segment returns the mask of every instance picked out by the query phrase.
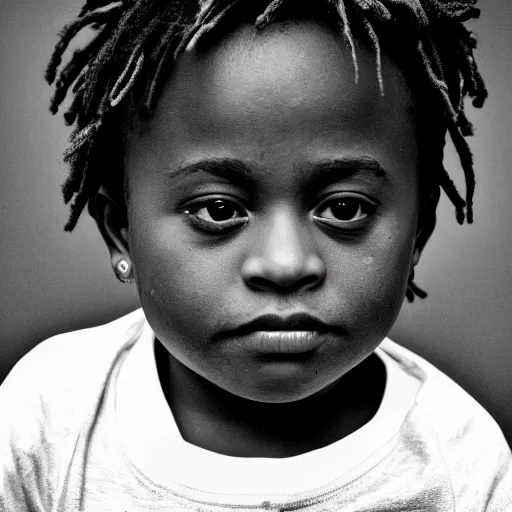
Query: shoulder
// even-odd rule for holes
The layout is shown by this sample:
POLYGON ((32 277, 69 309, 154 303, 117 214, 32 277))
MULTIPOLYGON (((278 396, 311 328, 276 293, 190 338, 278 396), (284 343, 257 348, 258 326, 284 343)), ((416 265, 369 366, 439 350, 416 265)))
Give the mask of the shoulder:
POLYGON ((27 354, 16 364, 0 387, 0 510, 29 510, 34 502, 43 503, 45 510, 52 508, 52 498, 65 471, 64 467, 76 449, 77 440, 88 419, 92 415, 108 379, 109 372, 118 356, 126 346, 137 339, 145 320, 141 309, 108 324, 58 335, 43 341, 27 354))
POLYGON ((61 334, 43 341, 19 360, 0 387, 0 407, 3 412, 8 411, 8 422, 0 421, 0 428, 7 428, 7 424, 16 425, 16 432, 20 434, 24 431, 23 424, 30 425, 42 417, 47 425, 55 417, 54 425, 65 425, 64 416, 75 417, 81 408, 86 408, 95 397, 113 361, 120 350, 131 339, 136 338, 142 328, 144 321, 142 310, 137 310, 129 314, 104 325, 61 334))
MULTIPOLYGON (((21 358, 8 375, 2 387, 9 384, 12 380, 21 381, 28 380, 31 384, 32 389, 36 383, 46 388, 67 386, 80 383, 83 376, 90 380, 103 373, 104 367, 123 344, 139 334, 144 322, 144 316, 140 308, 107 324, 65 333, 54 336, 43 341, 21 358), (69 378, 64 381, 58 378, 69 378)), ((28 391, 24 386, 20 391, 28 391)))
POLYGON ((381 347, 385 353, 392 358, 399 367, 407 373, 412 374, 423 381, 416 400, 416 405, 426 412, 431 413, 434 427, 440 438, 448 442, 461 438, 461 433, 469 430, 478 429, 481 433, 498 432, 503 436, 496 422, 486 410, 468 393, 458 384, 428 361, 412 351, 386 338, 381 347))
POLYGON ((455 382, 422 357, 387 338, 380 347, 406 373, 412 374, 421 380, 422 384, 410 416, 409 424, 414 423, 414 430, 429 438, 446 467, 452 484, 455 500, 462 510, 505 510, 507 506, 512 506, 512 455, 501 429, 489 413, 472 397, 455 382))

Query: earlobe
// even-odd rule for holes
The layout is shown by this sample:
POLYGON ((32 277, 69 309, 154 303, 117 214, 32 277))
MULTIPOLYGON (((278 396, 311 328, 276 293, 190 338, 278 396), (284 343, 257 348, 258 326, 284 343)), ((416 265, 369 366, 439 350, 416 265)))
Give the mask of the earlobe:
POLYGON ((414 268, 419 262, 420 257, 424 248, 430 237, 434 229, 436 221, 435 211, 429 211, 427 216, 425 213, 421 216, 418 227, 416 237, 412 259, 412 264, 414 268))
POLYGON ((132 276, 132 265, 129 246, 129 236, 128 223, 126 209, 113 200, 109 194, 103 188, 98 191, 95 200, 94 211, 94 215, 97 225, 110 253, 111 263, 117 278, 124 282, 128 282, 132 276))
POLYGON ((419 262, 420 255, 421 253, 420 249, 416 247, 414 250, 412 260, 413 267, 417 265, 419 262))
POLYGON ((434 185, 425 199, 421 203, 416 237, 414 250, 412 258, 413 267, 417 265, 423 250, 426 244, 430 238, 434 230, 436 223, 436 210, 440 195, 440 187, 434 185))

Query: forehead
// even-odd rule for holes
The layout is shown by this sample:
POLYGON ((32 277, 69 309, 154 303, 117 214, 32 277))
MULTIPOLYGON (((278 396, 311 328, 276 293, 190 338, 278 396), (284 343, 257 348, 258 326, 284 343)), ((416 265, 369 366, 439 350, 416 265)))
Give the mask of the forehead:
POLYGON ((412 102, 410 93, 402 73, 384 55, 382 66, 385 89, 384 97, 379 92, 375 55, 361 44, 356 45, 359 80, 355 83, 354 65, 350 51, 341 35, 318 22, 298 20, 290 23, 273 25, 260 32, 248 24, 240 27, 208 49, 184 53, 179 59, 164 89, 148 132, 134 145, 151 147, 153 155, 163 151, 173 152, 172 159, 182 159, 180 164, 206 153, 216 153, 207 156, 244 158, 264 160, 269 153, 274 157, 282 153, 283 159, 289 161, 290 154, 310 159, 330 157, 332 152, 363 150, 365 145, 381 146, 395 152, 402 147, 414 148, 415 140, 411 110, 412 102))

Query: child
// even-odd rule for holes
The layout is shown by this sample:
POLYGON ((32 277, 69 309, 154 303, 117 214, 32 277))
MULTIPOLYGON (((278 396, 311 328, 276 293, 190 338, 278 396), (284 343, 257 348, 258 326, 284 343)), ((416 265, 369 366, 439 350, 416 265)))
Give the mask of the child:
POLYGON ((62 192, 72 211, 65 229, 71 232, 87 203, 108 246, 114 271, 120 280, 136 284, 143 308, 104 326, 57 336, 39 345, 17 364, 0 389, 0 510, 10 511, 232 511, 236 510, 381 511, 512 511, 512 456, 497 425, 473 399, 423 359, 386 338, 405 298, 426 295, 414 282, 414 268, 434 228, 436 207, 441 188, 453 202, 458 222, 472 222, 473 172, 471 154, 464 137, 472 133, 464 111, 464 98, 469 95, 478 108, 487 94, 473 58, 474 35, 461 23, 480 14, 472 0, 325 0, 321 1, 177 0, 87 0, 79 18, 64 30, 46 74, 52 84, 66 46, 83 27, 93 27, 95 35, 60 71, 51 108, 55 113, 71 88, 73 97, 64 119, 76 127, 66 158, 72 170, 62 192), (447 130, 460 156, 467 183, 466 199, 462 199, 441 163, 447 130))

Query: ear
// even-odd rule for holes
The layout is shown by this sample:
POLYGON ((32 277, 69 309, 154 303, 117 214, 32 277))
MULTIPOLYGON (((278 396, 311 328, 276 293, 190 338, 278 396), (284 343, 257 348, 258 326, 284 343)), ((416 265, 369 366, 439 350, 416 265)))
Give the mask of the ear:
MULTIPOLYGON (((119 276, 117 267, 122 260, 125 260, 128 265, 130 270, 127 274, 131 274, 132 263, 130 254, 128 230, 128 221, 126 209, 124 205, 120 205, 101 187, 95 198, 94 211, 94 217, 100 232, 109 250, 111 259, 111 263, 115 273, 119 276)), ((130 275, 123 276, 129 279, 130 275)))
POLYGON ((412 261, 413 267, 418 264, 421 254, 426 244, 430 238, 434 230, 436 223, 436 210, 440 195, 440 187, 435 184, 428 193, 423 196, 420 201, 420 209, 418 217, 418 224, 415 244, 412 261))

